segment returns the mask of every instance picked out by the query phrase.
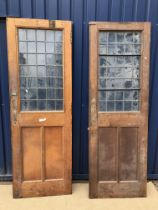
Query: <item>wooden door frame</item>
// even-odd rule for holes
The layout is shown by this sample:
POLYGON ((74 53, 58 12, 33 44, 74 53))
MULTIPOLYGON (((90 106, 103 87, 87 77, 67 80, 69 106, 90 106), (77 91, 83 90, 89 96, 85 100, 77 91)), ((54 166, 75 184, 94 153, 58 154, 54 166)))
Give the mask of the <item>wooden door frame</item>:
MULTIPOLYGON (((54 126, 58 121, 58 124, 62 126, 63 117, 62 114, 65 113, 66 118, 68 122, 64 122, 66 131, 66 141, 65 168, 68 172, 64 174, 65 184, 65 189, 62 190, 61 194, 64 193, 68 194, 72 192, 71 182, 72 176, 72 113, 72 54, 71 43, 72 45, 71 25, 71 21, 49 20, 35 19, 13 18, 7 18, 7 30, 8 52, 8 57, 10 93, 10 104, 11 126, 12 154, 13 176, 13 185, 14 197, 23 197, 22 192, 19 192, 20 187, 22 180, 22 162, 21 158, 22 151, 20 146, 20 133, 19 128, 18 121, 21 121, 21 117, 26 120, 25 126, 28 125, 29 127, 29 119, 27 122, 27 118, 32 119, 31 112, 27 111, 21 115, 20 113, 19 74, 17 73, 15 78, 15 72, 20 72, 19 71, 18 52, 18 43, 17 30, 18 28, 37 29, 46 29, 63 30, 64 45, 63 54, 63 68, 64 76, 63 74, 64 86, 64 107, 63 111, 57 111, 53 112, 53 117, 55 121, 54 126), (17 120, 17 118, 19 112, 19 116, 17 120)), ((51 119, 47 116, 52 112, 48 112, 48 113, 40 111, 42 117, 48 117, 48 121, 44 124, 47 126, 51 119)), ((40 124, 35 119, 33 123, 36 127, 40 124)), ((51 195, 48 191, 47 195, 51 195)))
MULTIPOLYGON (((104 118, 100 115, 104 115, 104 117, 111 115, 111 119, 112 123, 117 125, 117 122, 114 116, 122 116, 125 121, 127 122, 127 126, 134 126, 136 121, 138 120, 135 114, 139 115, 139 121, 144 125, 144 129, 141 134, 143 137, 140 142, 141 146, 140 145, 142 156, 140 162, 140 173, 141 181, 146 184, 147 174, 147 146, 148 124, 147 120, 148 116, 148 104, 149 82, 148 80, 149 76, 150 44, 150 23, 146 22, 93 22, 89 22, 89 33, 90 31, 89 40, 90 40, 89 47, 90 61, 89 70, 90 74, 89 79, 89 91, 90 89, 89 98, 89 183, 90 181, 89 190, 89 194, 90 198, 95 198, 99 197, 98 192, 97 179, 98 181, 98 174, 97 170, 98 164, 98 157, 97 153, 98 151, 97 147, 98 143, 98 127, 101 127, 106 124, 107 127, 110 126, 109 121, 105 122, 104 118), (97 94, 98 86, 97 82, 98 74, 98 35, 99 31, 138 31, 142 32, 142 49, 140 69, 141 73, 140 79, 141 79, 140 85, 141 89, 141 94, 140 101, 142 101, 140 111, 136 112, 103 112, 100 114, 98 110, 98 98, 97 94), (128 124, 127 114, 131 121, 128 124)), ((146 186, 142 187, 142 195, 145 196, 146 194, 146 186)))

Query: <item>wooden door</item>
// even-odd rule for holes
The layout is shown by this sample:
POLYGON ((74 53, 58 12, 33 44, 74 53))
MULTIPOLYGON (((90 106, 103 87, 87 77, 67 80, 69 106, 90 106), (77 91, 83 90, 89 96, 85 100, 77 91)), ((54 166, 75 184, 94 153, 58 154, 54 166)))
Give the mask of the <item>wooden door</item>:
POLYGON ((90 22, 90 88, 89 111, 89 152, 90 192, 90 198, 113 197, 127 197, 146 196, 146 190, 147 146, 148 120, 148 106, 149 74, 149 54, 150 32, 150 23, 118 23, 90 22))
POLYGON ((7 25, 8 51, 10 94, 11 123, 12 137, 13 167, 13 193, 15 198, 24 197, 41 196, 67 194, 71 193, 71 174, 72 132, 72 121, 71 116, 72 96, 71 47, 71 21, 54 21, 34 19, 29 19, 7 18, 7 25))

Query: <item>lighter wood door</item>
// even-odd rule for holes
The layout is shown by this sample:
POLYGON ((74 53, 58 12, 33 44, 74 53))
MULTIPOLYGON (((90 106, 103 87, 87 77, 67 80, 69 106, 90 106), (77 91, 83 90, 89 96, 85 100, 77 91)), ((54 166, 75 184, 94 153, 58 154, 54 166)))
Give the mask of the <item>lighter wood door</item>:
POLYGON ((90 75, 89 122, 89 161, 90 183, 89 193, 91 198, 116 197, 129 197, 146 196, 146 185, 147 145, 148 121, 148 105, 149 73, 150 23, 118 23, 92 22, 90 25, 90 75))
POLYGON ((67 194, 71 193, 71 166, 72 162, 71 158, 72 150, 72 119, 71 115, 72 97, 71 47, 71 22, 67 21, 54 21, 34 19, 7 18, 7 25, 8 54, 9 72, 10 96, 11 121, 13 164, 13 194, 14 198, 53 195, 67 194))

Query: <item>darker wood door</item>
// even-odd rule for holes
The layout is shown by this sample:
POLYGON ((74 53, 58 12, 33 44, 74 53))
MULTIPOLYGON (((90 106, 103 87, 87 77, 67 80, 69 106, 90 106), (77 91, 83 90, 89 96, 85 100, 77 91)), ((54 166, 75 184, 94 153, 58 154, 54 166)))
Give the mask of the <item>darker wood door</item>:
POLYGON ((72 89, 71 62, 71 22, 67 21, 53 21, 33 19, 29 19, 7 18, 7 24, 9 71, 11 120, 13 163, 13 194, 15 198, 24 197, 41 196, 67 194, 71 193, 71 178, 72 130, 71 109, 72 97, 71 93, 72 89))
POLYGON ((115 197, 133 197, 146 195, 146 182, 147 148, 148 118, 148 103, 149 57, 150 23, 102 23, 92 22, 90 25, 90 88, 89 111, 89 161, 90 183, 90 198, 115 197))

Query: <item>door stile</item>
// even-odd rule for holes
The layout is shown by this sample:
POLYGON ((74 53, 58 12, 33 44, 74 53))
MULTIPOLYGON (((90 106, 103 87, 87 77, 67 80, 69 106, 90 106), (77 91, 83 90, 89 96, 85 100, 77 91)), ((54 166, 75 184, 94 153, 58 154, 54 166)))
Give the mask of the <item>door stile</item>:
POLYGON ((97 39, 97 26, 95 25, 93 25, 92 29, 90 26, 90 69, 92 70, 90 73, 90 84, 91 90, 89 94, 89 103, 90 101, 89 108, 89 167, 90 175, 89 173, 90 178, 90 182, 89 187, 90 197, 93 198, 97 197, 97 178, 97 164, 98 161, 97 154, 98 153, 97 146, 98 119, 97 112, 97 91, 96 93, 97 87, 97 82, 96 77, 97 79, 97 74, 96 63, 98 63, 98 61, 96 51, 98 51, 97 46, 97 42, 95 42, 93 41, 97 39))
POLYGON ((44 130, 43 125, 40 129, 41 135, 41 155, 42 153, 41 160, 42 165, 41 170, 41 179, 43 183, 45 180, 45 149, 44 134, 44 130))

